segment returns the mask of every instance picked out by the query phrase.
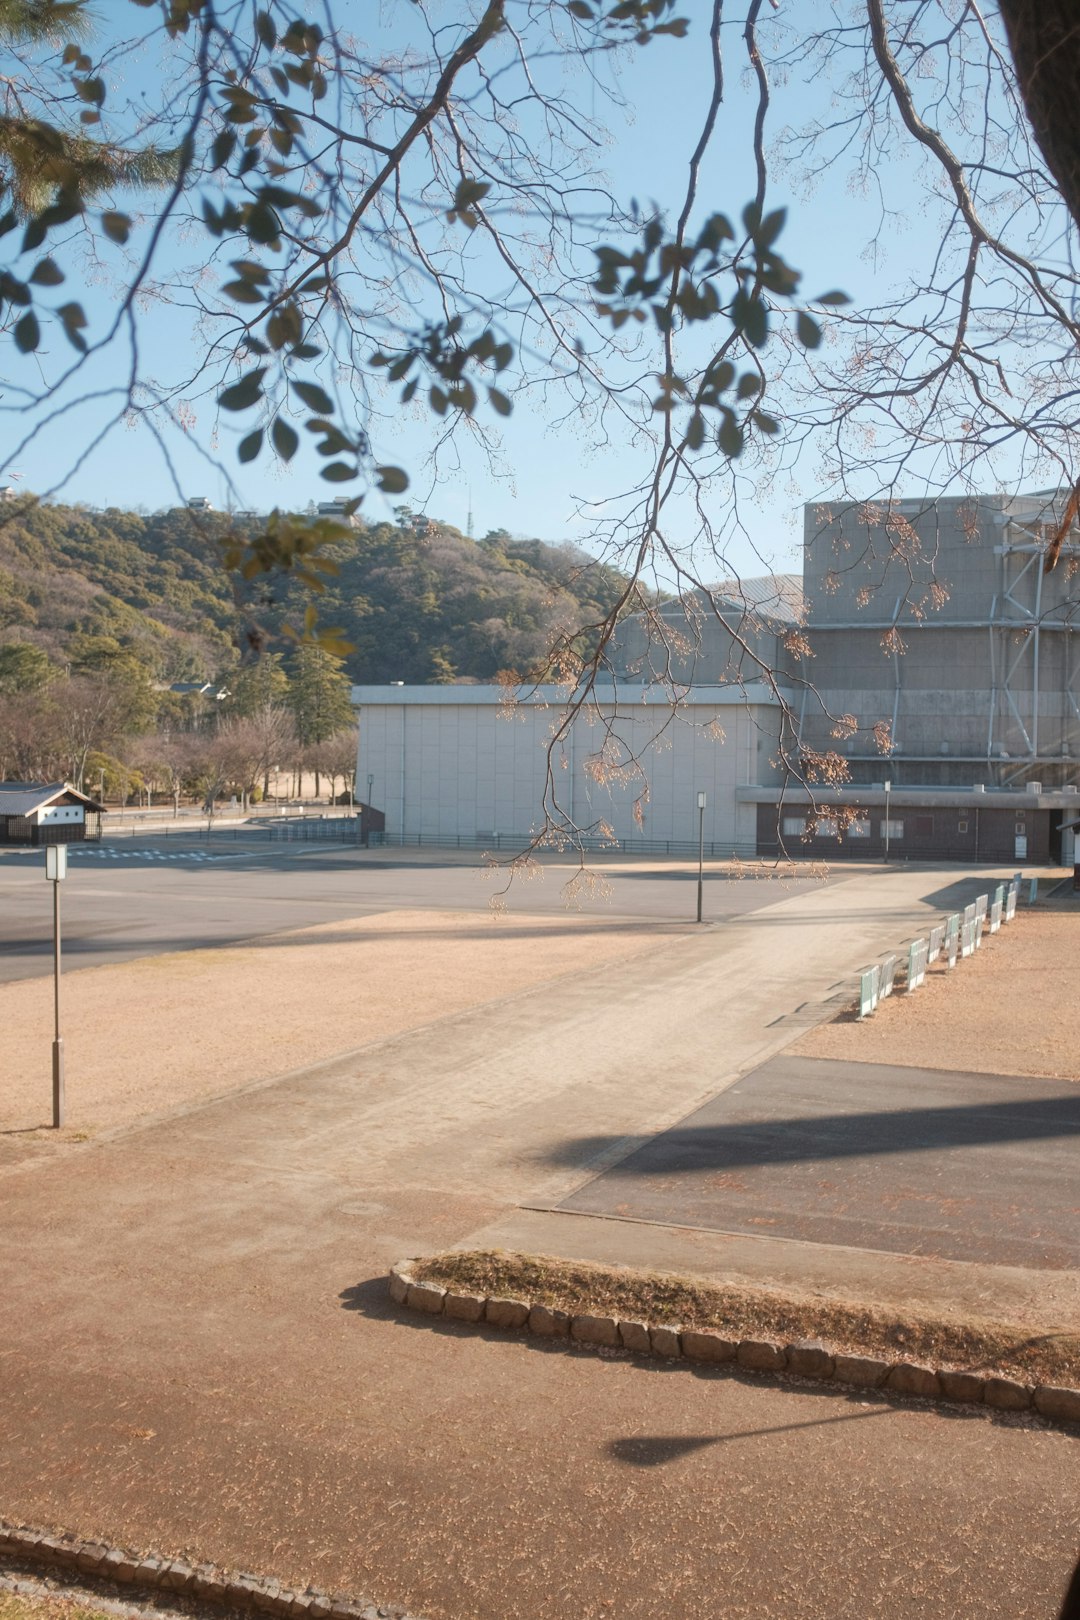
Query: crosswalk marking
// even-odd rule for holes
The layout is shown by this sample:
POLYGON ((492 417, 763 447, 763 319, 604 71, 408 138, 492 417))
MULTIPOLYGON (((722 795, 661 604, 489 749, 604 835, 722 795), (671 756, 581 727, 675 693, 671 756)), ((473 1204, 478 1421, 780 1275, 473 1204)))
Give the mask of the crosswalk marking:
POLYGON ((199 851, 165 852, 150 850, 116 850, 68 846, 71 855, 80 858, 108 860, 179 861, 199 861, 234 860, 252 852, 236 851, 230 853, 199 851))

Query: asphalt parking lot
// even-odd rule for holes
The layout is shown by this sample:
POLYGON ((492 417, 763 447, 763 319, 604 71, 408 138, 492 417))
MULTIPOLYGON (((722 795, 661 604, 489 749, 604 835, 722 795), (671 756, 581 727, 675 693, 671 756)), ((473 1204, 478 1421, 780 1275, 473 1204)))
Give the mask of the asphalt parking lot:
MULTIPOLYGON (((486 910, 506 875, 483 865, 480 854, 359 850, 343 846, 284 848, 219 841, 164 838, 108 841, 73 852, 62 896, 64 949, 67 967, 97 966, 162 952, 234 943, 304 926, 398 909, 486 910)), ((52 968, 51 897, 44 875, 44 852, 0 852, 0 983, 38 976, 52 968)), ((596 864, 610 882, 610 894, 584 897, 579 910, 612 918, 693 921, 696 903, 696 865, 687 862, 607 860, 596 864)), ((822 877, 740 880, 707 871, 705 919, 721 923, 822 886, 822 877)), ((543 914, 564 911, 563 885, 575 873, 573 863, 551 857, 542 862, 544 875, 528 882, 517 880, 507 898, 508 910, 543 914)), ((827 881, 840 884, 851 874, 843 873, 827 881)))
MULTIPOLYGON (((1042 1268, 1072 1268, 1080 1251, 1080 1208, 1076 1199, 1075 1164, 1080 1128, 1080 1090, 1071 1082, 816 1059, 783 1053, 752 1071, 676 1125, 642 1144, 558 1206, 563 1211, 961 1261, 1042 1268)), ((567 1148, 575 1156, 605 1149, 600 1140, 567 1148)))

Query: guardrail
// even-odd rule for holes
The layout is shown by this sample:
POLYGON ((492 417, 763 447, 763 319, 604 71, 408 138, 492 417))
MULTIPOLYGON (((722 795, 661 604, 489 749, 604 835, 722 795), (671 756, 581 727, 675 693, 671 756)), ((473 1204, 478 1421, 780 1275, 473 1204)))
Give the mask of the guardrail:
POLYGON ((321 839, 355 843, 360 837, 359 815, 329 816, 324 815, 274 821, 267 819, 259 824, 244 823, 223 825, 217 822, 194 827, 173 823, 163 827, 138 826, 109 829, 105 840, 142 838, 156 842, 164 839, 177 838, 200 843, 240 842, 267 843, 282 840, 310 841, 321 839))
MULTIPOLYGON (((532 834, 492 832, 472 835, 371 833, 371 847, 453 849, 485 851, 518 851, 526 849, 531 842, 532 834)), ((575 841, 573 847, 591 853, 617 853, 629 855, 666 855, 698 858, 699 848, 698 840, 628 839, 588 837, 575 841)), ((755 842, 706 842, 702 846, 704 857, 709 860, 759 861, 755 842)), ((549 846, 552 853, 558 853, 556 846, 549 846)))
MULTIPOLYGON (((970 957, 980 948, 985 934, 993 934, 1015 917, 1022 876, 1017 873, 1010 883, 998 885, 992 901, 988 893, 980 895, 960 912, 953 913, 929 931, 928 937, 912 941, 908 947, 906 993, 911 995, 924 984, 928 965, 937 962, 944 951, 947 969, 954 969, 958 960, 970 957)), ((859 977, 859 1020, 871 1016, 881 1001, 894 991, 897 956, 890 954, 882 963, 863 970, 859 977)), ((1029 879, 1027 904, 1033 904, 1037 898, 1038 878, 1029 879)))

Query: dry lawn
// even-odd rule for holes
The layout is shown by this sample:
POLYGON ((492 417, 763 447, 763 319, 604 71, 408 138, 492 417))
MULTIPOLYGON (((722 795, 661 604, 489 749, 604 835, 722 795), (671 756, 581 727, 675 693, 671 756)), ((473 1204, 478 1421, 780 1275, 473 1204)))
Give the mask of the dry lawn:
POLYGON ((852 1010, 808 1033, 790 1050, 807 1056, 949 1070, 1034 1075, 1073 1080, 1080 1079, 1080 1032, 1075 981, 1077 944, 1080 939, 1080 907, 1069 905, 1058 909, 1022 911, 995 935, 985 935, 981 949, 951 971, 938 964, 929 970, 925 985, 909 997, 902 992, 881 1004, 872 1017, 859 1023, 852 1010))
POLYGON ((606 1267, 548 1257, 489 1251, 454 1251, 413 1262, 416 1277, 469 1293, 521 1299, 573 1313, 594 1313, 653 1324, 715 1330, 730 1338, 763 1337, 788 1342, 819 1338, 844 1353, 877 1355, 962 1370, 994 1371, 1030 1382, 1075 1386, 1080 1380, 1080 1338, 1064 1332, 1028 1337, 1011 1326, 975 1318, 946 1318, 904 1307, 902 1317, 884 1307, 826 1297, 776 1292, 743 1284, 709 1282, 661 1273, 606 1267))
MULTIPOLYGON (((418 911, 387 913, 275 935, 253 945, 173 953, 68 973, 63 985, 68 1136, 89 1135, 211 1098, 254 1081, 267 1079, 512 994, 657 947, 664 933, 654 925, 572 916, 507 917, 418 911)), ((40 977, 0 987, 0 1136, 42 1128, 49 1116, 53 981, 40 977)))

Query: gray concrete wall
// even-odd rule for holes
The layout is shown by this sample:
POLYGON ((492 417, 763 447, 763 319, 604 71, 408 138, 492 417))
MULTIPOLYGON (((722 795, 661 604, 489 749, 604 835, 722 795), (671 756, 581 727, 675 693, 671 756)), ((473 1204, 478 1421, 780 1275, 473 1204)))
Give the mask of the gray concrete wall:
POLYGON ((665 604, 651 617, 643 615, 625 620, 619 628, 611 650, 611 666, 620 680, 639 681, 645 686, 668 681, 681 686, 702 685, 755 684, 761 682, 764 673, 784 669, 786 657, 782 637, 775 622, 734 602, 719 609, 696 592, 683 600, 665 604))
MULTIPOLYGON (((756 809, 736 801, 736 788, 755 783, 774 752, 777 720, 765 693, 698 689, 674 709, 665 694, 654 689, 647 703, 632 695, 599 704, 599 712, 579 718, 568 741, 554 748, 549 762, 560 802, 579 827, 596 829, 606 823, 619 840, 696 843, 698 831, 697 791, 706 791, 705 841, 753 851, 756 835, 756 809)), ((357 688, 352 694, 359 711, 358 783, 366 796, 368 775, 372 775, 371 802, 385 812, 387 836, 449 841, 499 835, 525 839, 540 826, 552 729, 560 713, 558 694, 549 693, 547 702, 524 700, 510 713, 500 711, 500 694, 496 688, 357 688)))
POLYGON ((1024 769, 1051 782, 1076 780, 1080 759, 1080 715, 1077 711, 1080 605, 1074 550, 1050 576, 1043 573, 1040 556, 1020 549, 1044 541, 1053 529, 1057 505, 1043 496, 1014 500, 993 496, 881 507, 807 507, 805 514, 805 577, 814 686, 822 701, 805 707, 803 738, 809 747, 829 747, 832 727, 827 715, 854 714, 860 734, 846 748, 856 780, 866 776, 857 756, 874 753, 872 726, 881 721, 894 728, 894 775, 900 780, 962 780, 971 773, 948 760, 973 760, 976 780, 1008 781, 1024 769))

